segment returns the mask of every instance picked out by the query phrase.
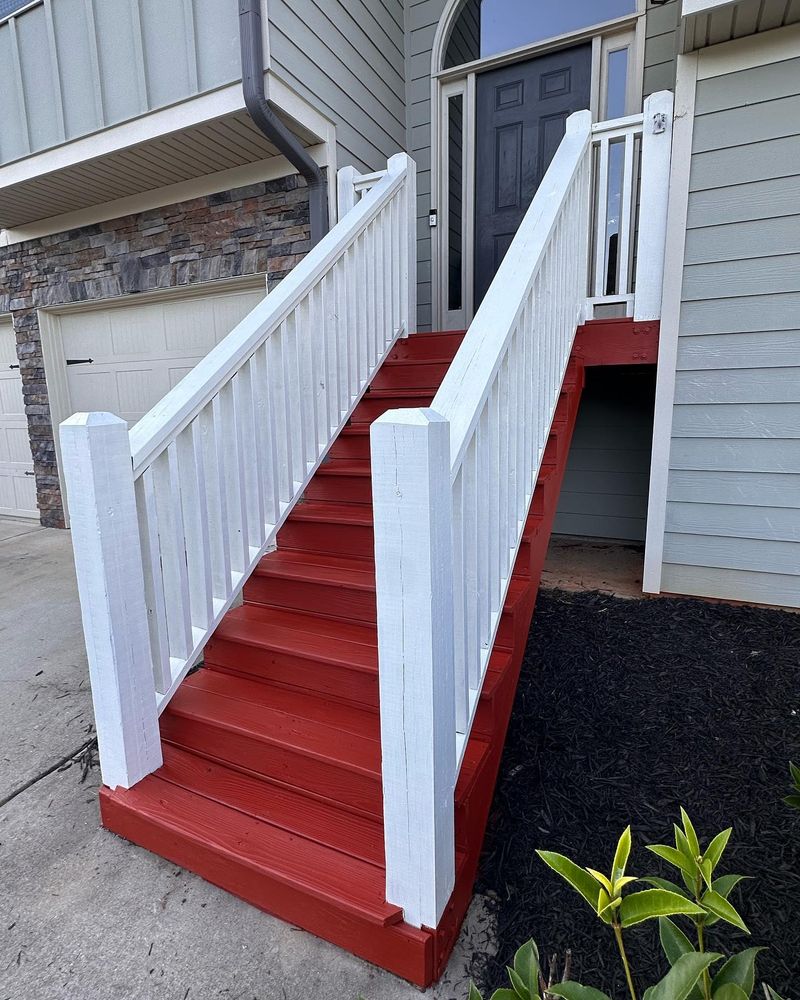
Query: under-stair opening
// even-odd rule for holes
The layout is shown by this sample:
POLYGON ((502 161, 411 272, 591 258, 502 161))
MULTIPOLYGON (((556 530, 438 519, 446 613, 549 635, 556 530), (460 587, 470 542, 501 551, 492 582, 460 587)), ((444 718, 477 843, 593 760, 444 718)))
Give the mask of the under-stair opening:
POLYGON ((573 589, 604 589, 625 596, 641 596, 642 572, 648 496, 656 373, 654 365, 617 365, 586 368, 586 380, 570 450, 545 569, 545 585, 573 589))

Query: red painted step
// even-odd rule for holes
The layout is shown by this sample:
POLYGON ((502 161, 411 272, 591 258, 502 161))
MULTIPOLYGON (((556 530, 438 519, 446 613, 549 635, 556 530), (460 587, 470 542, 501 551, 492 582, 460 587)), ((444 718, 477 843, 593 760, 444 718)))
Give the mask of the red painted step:
POLYGON ((423 986, 441 975, 470 900, 488 813, 583 381, 582 364, 570 362, 553 424, 456 789, 456 887, 438 928, 418 930, 404 923, 401 911, 385 902, 375 584, 368 425, 389 408, 429 405, 463 337, 462 333, 419 334, 397 343, 278 536, 278 549, 263 558, 244 589, 244 605, 227 613, 205 651, 205 667, 186 679, 161 717, 164 766, 131 790, 101 791, 101 808, 104 825, 258 906, 423 986))

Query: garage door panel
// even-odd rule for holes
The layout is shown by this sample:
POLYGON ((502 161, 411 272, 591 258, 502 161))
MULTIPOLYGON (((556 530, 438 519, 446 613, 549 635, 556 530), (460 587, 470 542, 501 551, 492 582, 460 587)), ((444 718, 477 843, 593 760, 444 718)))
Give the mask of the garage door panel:
POLYGON ((216 328, 217 342, 237 325, 247 313, 251 311, 265 296, 265 289, 261 289, 241 294, 237 295, 222 295, 216 298, 213 302, 214 324, 216 328), (242 304, 246 304, 246 308, 242 312, 242 304))
POLYGON ((162 303, 156 306, 142 304, 109 311, 111 330, 110 350, 100 353, 101 358, 137 357, 142 355, 158 357, 164 353, 166 342, 166 335, 162 303))
POLYGON ((4 316, 0 321, 0 515, 33 516, 37 515, 36 492, 26 416, 24 410, 24 400, 15 344, 15 336, 10 319, 4 316))
MULTIPOLYGON (((184 300, 164 304, 163 316, 165 328, 165 349, 168 354, 180 353, 185 357, 187 352, 201 357, 208 353, 220 339, 220 324, 213 321, 214 317, 213 311, 210 323, 208 302, 203 301, 184 300)), ((221 332, 221 336, 225 336, 236 323, 232 323, 230 327, 221 332)))

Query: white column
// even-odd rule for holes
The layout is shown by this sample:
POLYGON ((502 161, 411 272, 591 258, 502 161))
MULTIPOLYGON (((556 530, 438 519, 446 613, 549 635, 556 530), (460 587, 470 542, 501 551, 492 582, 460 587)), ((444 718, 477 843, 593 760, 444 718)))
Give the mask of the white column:
POLYGON ((415 926, 436 927, 455 884, 454 800, 456 753, 453 627, 452 495, 450 478, 449 423, 429 408, 389 411, 372 424, 371 438, 377 601, 385 845, 388 901, 404 908, 405 921, 415 926))
POLYGON ((638 237, 636 287, 634 306, 634 319, 641 321, 660 319, 663 284, 673 123, 673 94, 663 90, 648 97, 644 103, 641 167, 640 216, 638 237))
POLYGON ((406 175, 404 187, 405 191, 404 201, 407 230, 406 234, 407 244, 403 272, 401 276, 401 295, 403 303, 404 325, 403 337, 417 331, 417 283, 418 279, 417 258, 417 209, 416 162, 408 154, 400 153, 391 157, 388 162, 388 172, 392 175, 405 171, 406 175))
POLYGON ((73 547, 93 698, 102 777, 107 787, 130 787, 160 766, 162 759, 134 488, 130 446, 126 422, 109 413, 78 413, 60 424, 61 450, 69 504, 73 547))

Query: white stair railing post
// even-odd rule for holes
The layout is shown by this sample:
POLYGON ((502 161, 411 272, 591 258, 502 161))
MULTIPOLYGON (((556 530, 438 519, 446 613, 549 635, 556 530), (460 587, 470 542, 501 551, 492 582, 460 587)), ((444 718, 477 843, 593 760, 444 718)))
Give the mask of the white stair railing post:
POLYGON ((449 422, 429 408, 389 411, 371 425, 375 546, 387 901, 404 908, 404 920, 415 926, 436 927, 455 885, 454 795, 456 772, 456 749, 453 622, 452 497, 450 474, 449 422))
POLYGON ((103 783, 112 788, 120 786, 128 788, 161 766, 162 758, 148 624, 129 435, 125 421, 109 413, 77 413, 61 424, 60 438, 69 505, 77 579, 89 667, 103 783))
POLYGON ((337 173, 337 217, 340 221, 348 212, 354 208, 357 200, 355 186, 356 178, 360 176, 352 164, 339 169, 337 173))
POLYGON ((665 90, 649 96, 644 103, 644 108, 640 174, 641 178, 640 200, 641 206, 638 237, 636 285, 634 304, 634 319, 641 321, 660 319, 665 253, 673 122, 673 94, 665 90))
POLYGON ((407 248, 403 256, 404 263, 400 286, 401 290, 402 310, 404 324, 403 337, 407 336, 417 329, 417 203, 416 162, 407 153, 398 153, 388 160, 388 171, 392 175, 406 171, 404 202, 400 208, 405 210, 405 235, 407 248))

